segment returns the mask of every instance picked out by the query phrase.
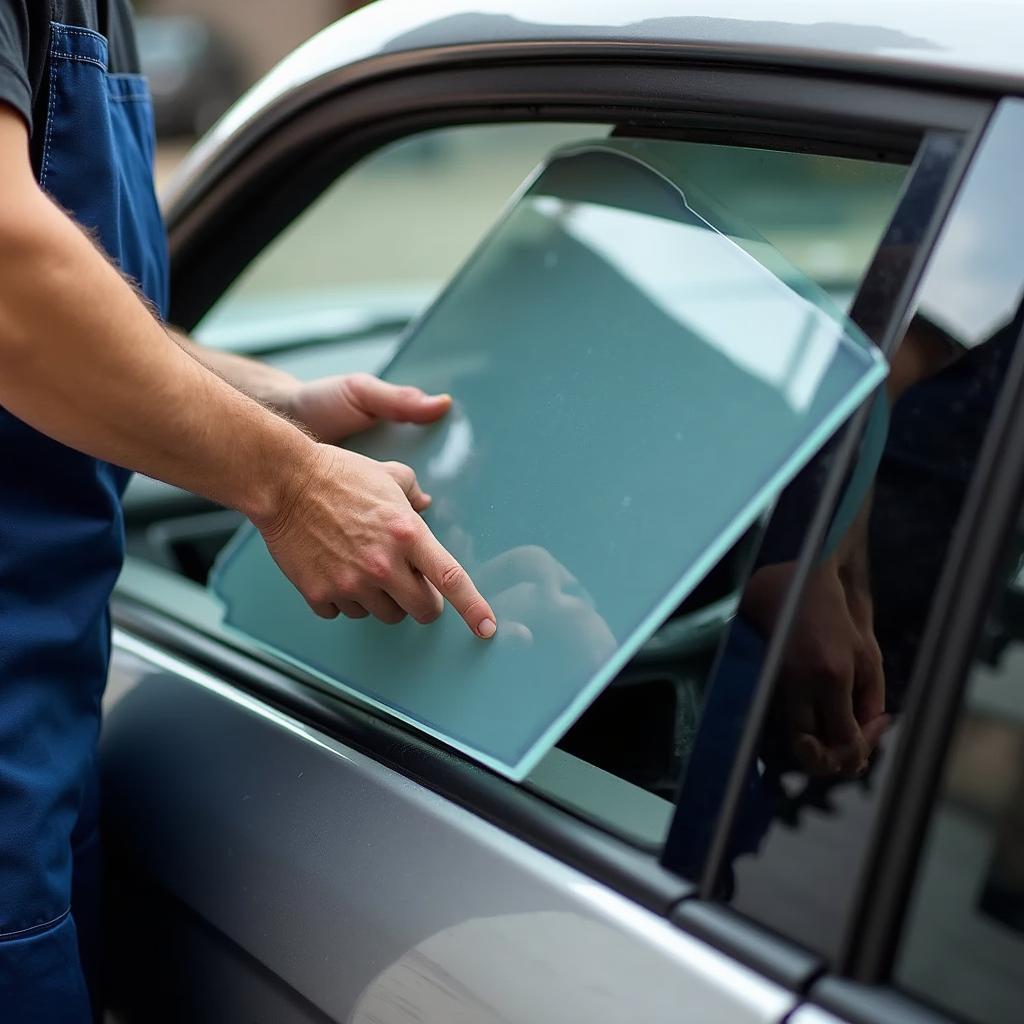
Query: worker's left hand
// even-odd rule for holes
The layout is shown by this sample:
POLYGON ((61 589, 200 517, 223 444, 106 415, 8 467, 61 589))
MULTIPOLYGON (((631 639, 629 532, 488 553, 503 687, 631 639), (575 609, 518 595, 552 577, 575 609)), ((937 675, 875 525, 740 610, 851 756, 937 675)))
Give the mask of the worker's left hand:
POLYGON ((449 411, 452 401, 449 395, 428 395, 417 387, 392 385, 364 372, 347 375, 329 377, 306 383, 298 383, 274 403, 291 418, 304 426, 322 442, 337 443, 382 421, 403 422, 425 424, 438 420, 449 411))

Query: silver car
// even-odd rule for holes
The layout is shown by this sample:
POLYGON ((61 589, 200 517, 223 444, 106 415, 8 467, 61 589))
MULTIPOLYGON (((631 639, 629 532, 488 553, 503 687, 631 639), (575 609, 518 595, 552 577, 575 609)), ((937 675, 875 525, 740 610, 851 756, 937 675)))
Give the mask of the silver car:
MULTIPOLYGON (((1012 2, 814 4, 723 0, 719 4, 380 0, 313 37, 245 95, 195 147, 165 197, 172 258, 172 319, 206 343, 257 356, 300 376, 381 371, 418 319, 494 250, 487 243, 537 171, 568 151, 655 153, 715 242, 783 297, 825 310, 888 375, 819 430, 785 478, 766 488, 734 459, 710 467, 684 500, 637 509, 618 469, 609 466, 582 507, 570 585, 554 595, 574 644, 558 665, 600 661, 608 677, 569 713, 554 715, 523 771, 483 762, 445 732, 346 676, 342 642, 288 635, 285 581, 248 581, 259 614, 228 623, 219 583, 239 516, 157 482, 136 478, 125 499, 129 557, 115 596, 112 668, 101 744, 107 857, 108 1003, 116 1021, 505 1024, 1019 1022, 1024 1001, 1024 556, 1024 350, 1020 347, 1024 288, 1024 9, 1012 2), (760 497, 696 581, 671 602, 640 571, 620 570, 616 586, 658 612, 639 633, 594 639, 599 569, 621 544, 682 579, 672 546, 730 486, 760 497)), ((660 430, 673 408, 650 397, 667 376, 645 317, 690 315, 663 283, 693 252, 624 261, 631 235, 612 233, 593 272, 558 293, 560 313, 584 323, 607 271, 629 281, 638 305, 598 328, 622 354, 616 372, 587 386, 617 388, 632 431, 660 430)), ((828 376, 799 337, 780 355, 778 322, 764 316, 735 337, 707 337, 734 369, 770 358, 790 408, 809 408, 828 376)), ((530 373, 562 372, 580 339, 539 317, 530 373)), ((591 176, 617 223, 672 219, 601 176, 591 176)), ((705 442, 731 422, 743 437, 770 435, 759 405, 726 397, 705 442)), ((658 457, 654 435, 631 450, 630 479, 656 487, 685 465, 658 457)), ((700 295, 701 324, 736 322, 739 294, 725 285, 700 295)), ((524 704, 561 681, 540 638, 524 704)), ((489 279, 495 319, 521 284, 501 262, 489 279)), ((503 431, 548 413, 511 402, 503 431)), ((594 196, 560 199, 560 231, 594 196)), ((452 693, 473 684, 471 670, 452 671, 452 693)), ((541 590, 518 589, 527 616, 541 590)), ((496 517, 522 515, 493 496, 496 517)))

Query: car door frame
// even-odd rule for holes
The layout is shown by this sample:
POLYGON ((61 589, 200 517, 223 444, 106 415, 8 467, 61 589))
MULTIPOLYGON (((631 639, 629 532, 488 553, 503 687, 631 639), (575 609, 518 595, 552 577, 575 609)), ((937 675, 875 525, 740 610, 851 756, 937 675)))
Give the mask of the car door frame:
MULTIPOLYGON (((943 567, 913 673, 900 742, 891 753, 894 759, 872 818, 868 849, 838 958, 810 973, 805 959, 803 980, 811 1002, 793 1017, 794 1024, 843 1020, 863 1024, 902 1020, 931 1024, 951 1018, 892 985, 891 972, 897 953, 930 818, 940 789, 943 766, 961 708, 969 671, 1005 565, 1006 544, 1018 526, 1024 495, 1024 268, 1016 278, 1018 306, 1008 328, 1014 332, 1015 348, 1000 389, 943 567)), ((691 917, 703 934, 729 936, 737 930, 736 913, 724 906, 690 900, 683 902, 679 916, 691 917)), ((736 818, 734 805, 727 807, 718 826, 716 854, 720 858, 736 818)), ((724 860, 710 860, 701 895, 710 895, 724 860)), ((823 535, 809 530, 801 556, 815 559, 823 535)), ((785 616, 774 638, 778 649, 785 646, 794 622, 785 616)), ((1017 121, 1021 121, 1024 100, 1005 96, 995 110, 1013 106, 1017 121)), ((762 678, 767 701, 778 666, 768 666, 762 678)), ((977 151, 972 169, 988 159, 986 135, 977 151)), ((838 458, 832 473, 842 479, 847 468, 838 458)), ((747 731, 756 739, 761 722, 750 720, 747 731)), ((954 208, 946 227, 955 228, 959 212, 954 208)), ((929 260, 940 255, 944 241, 939 238, 929 260)), ((1016 146, 1024 152, 1024 136, 1017 129, 1016 146)), ((1009 192, 1001 197, 1008 204, 1017 198, 1009 192)), ((822 501, 827 511, 835 503, 822 501)))
POLYGON ((1004 570, 1006 548, 1018 525, 1024 501, 1024 286, 1012 325, 1016 331, 1015 346, 939 581, 909 693, 903 735, 876 814, 866 867, 859 888, 860 893, 837 974, 821 976, 809 991, 814 1003, 856 1024, 882 1024, 898 1013, 926 1022, 950 1019, 895 988, 891 979, 931 818, 941 791, 943 771, 970 679, 971 669, 1004 570))

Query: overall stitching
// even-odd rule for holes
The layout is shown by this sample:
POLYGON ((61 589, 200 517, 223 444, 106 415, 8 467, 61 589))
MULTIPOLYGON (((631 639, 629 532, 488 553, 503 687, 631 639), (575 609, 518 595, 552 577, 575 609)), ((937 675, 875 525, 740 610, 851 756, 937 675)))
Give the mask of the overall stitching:
POLYGON ((68 53, 67 52, 53 51, 50 58, 59 57, 75 61, 92 64, 98 67, 106 73, 108 67, 100 60, 90 56, 68 53))
MULTIPOLYGON (((49 90, 47 120, 45 131, 40 186, 44 188, 47 179, 51 140, 53 131, 53 118, 55 102, 55 77, 54 58, 63 58, 95 65, 107 74, 107 65, 102 61, 91 56, 68 53, 64 50, 51 49, 49 71, 49 90)), ((91 30, 67 26, 54 22, 51 26, 52 37, 61 34, 68 36, 77 36, 99 41, 105 50, 108 41, 100 34, 91 30)))
POLYGON ((97 40, 106 48, 108 43, 107 39, 100 33, 95 31, 79 27, 65 25, 55 22, 50 24, 56 25, 61 33, 68 35, 76 35, 97 40))
POLYGON ((45 187, 48 170, 48 163, 53 130, 53 115, 55 99, 55 75, 53 62, 51 59, 49 69, 49 87, 48 112, 44 143, 43 161, 40 179, 40 186, 45 187))
POLYGON ((36 934, 41 933, 57 925, 70 915, 70 906, 60 914, 48 921, 32 926, 25 928, 7 932, 0 932, 0 942, 23 938, 36 934))

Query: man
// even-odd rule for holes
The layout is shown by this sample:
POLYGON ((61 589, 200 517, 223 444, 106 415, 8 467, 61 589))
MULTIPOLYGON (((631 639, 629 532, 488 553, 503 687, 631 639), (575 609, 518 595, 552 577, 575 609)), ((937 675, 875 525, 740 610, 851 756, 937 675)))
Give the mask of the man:
POLYGON ((91 1013, 81 963, 92 966, 97 854, 94 787, 99 705, 107 669, 109 626, 106 604, 123 556, 120 498, 130 470, 138 470, 240 510, 259 528, 279 566, 319 616, 432 621, 447 597, 477 637, 488 638, 496 631, 494 612, 418 516, 430 503, 408 466, 380 463, 329 445, 382 418, 427 423, 445 414, 451 399, 391 386, 364 375, 303 385, 283 373, 174 339, 121 274, 125 274, 162 316, 167 312, 166 243, 152 188, 152 116, 144 81, 139 77, 128 0, 0 0, 0 579, 0 1017, 5 1023, 86 1021, 91 1013))

